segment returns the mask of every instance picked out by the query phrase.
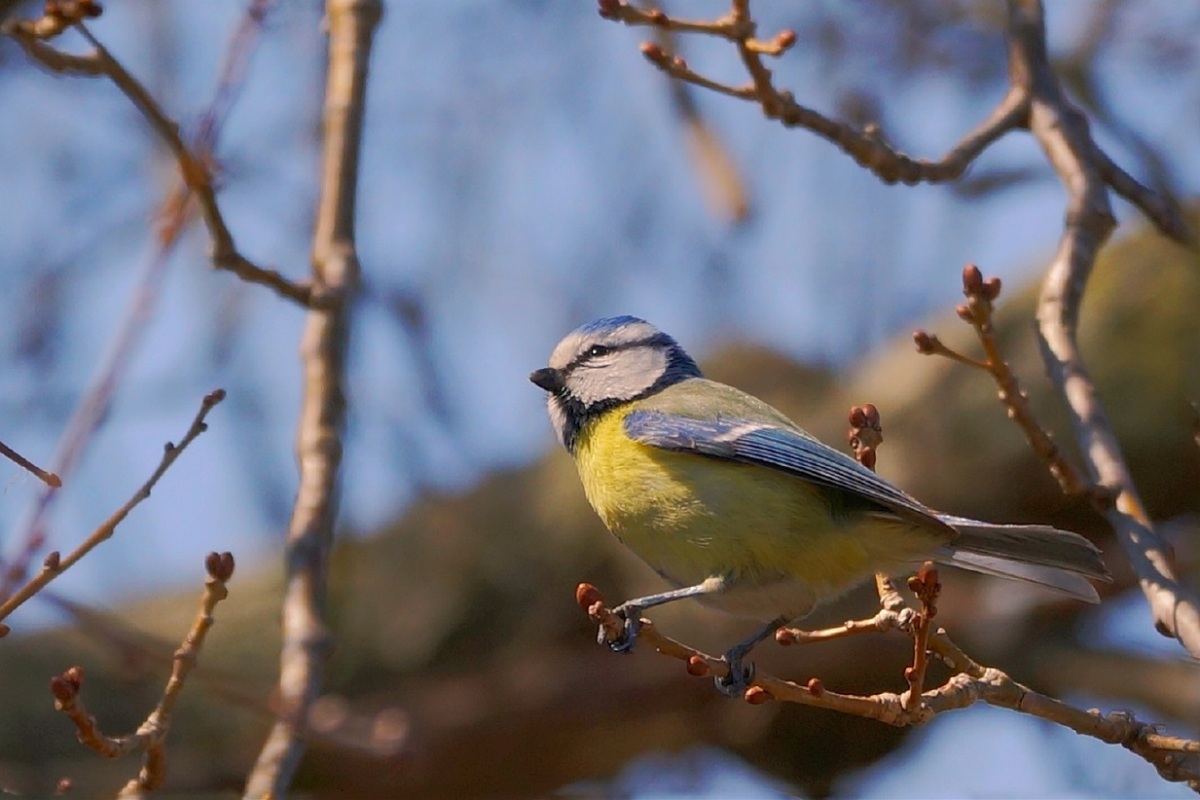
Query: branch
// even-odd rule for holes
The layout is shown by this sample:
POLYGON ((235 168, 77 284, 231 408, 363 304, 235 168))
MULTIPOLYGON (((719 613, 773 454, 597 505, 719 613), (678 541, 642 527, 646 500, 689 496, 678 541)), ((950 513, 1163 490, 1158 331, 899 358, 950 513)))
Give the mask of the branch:
POLYGON ((1182 585, 1175 571, 1170 547, 1157 536, 1139 497, 1113 429, 1079 352, 1076 328, 1085 287, 1099 251, 1115 226, 1107 189, 1114 170, 1093 139, 1085 118, 1067 99, 1051 67, 1046 50, 1043 8, 1039 0, 1009 0, 1009 47, 1010 71, 1014 85, 1025 86, 1031 97, 1030 129, 1067 190, 1069 199, 1064 232, 1042 288, 1037 315, 1042 352, 1049 376, 1066 403, 1091 480, 1111 491, 1116 500, 1104 512, 1131 563, 1153 615, 1157 631, 1177 638, 1194 657, 1200 657, 1200 598, 1182 585))
MULTIPOLYGON (((126 309, 83 397, 76 406, 61 437, 52 463, 60 476, 68 478, 79 463, 92 437, 111 408, 112 399, 155 310, 170 257, 192 214, 190 190, 182 183, 165 198, 160 211, 156 248, 139 275, 126 309)), ((220 126, 232 108, 232 99, 244 73, 244 67, 270 0, 254 0, 228 47, 216 91, 201 116, 197 142, 202 151, 211 152, 216 148, 220 126)), ((31 564, 47 540, 46 521, 57 495, 46 491, 38 497, 17 538, 21 543, 0 580, 0 598, 7 597, 17 584, 25 580, 31 564)), ((64 24, 67 18, 49 15, 42 19, 64 24)))
MULTIPOLYGON (((643 9, 622 0, 598 0, 600 16, 632 26, 649 26, 660 30, 710 36, 733 42, 751 81, 738 87, 713 80, 691 70, 683 60, 653 43, 643 44, 642 51, 651 62, 672 77, 703 88, 758 104, 767 118, 779 120, 784 126, 805 128, 830 141, 887 183, 937 183, 957 180, 984 150, 1009 132, 1029 128, 1035 93, 1033 86, 1019 79, 1020 67, 1010 56, 1011 87, 990 114, 938 160, 914 159, 888 144, 877 124, 859 130, 799 104, 791 92, 777 88, 761 56, 780 56, 795 44, 796 33, 785 29, 768 42, 755 38, 757 24, 751 15, 749 0, 731 0, 730 13, 711 21, 685 20, 669 16, 659 9, 643 9)), ((1092 144, 1094 158, 1106 183, 1144 212, 1164 234, 1186 245, 1194 245, 1195 237, 1175 200, 1146 188, 1110 160, 1098 147, 1092 144)), ((1037 8, 1040 16, 1040 3, 1035 0, 1014 0, 1037 8)), ((1049 73, 1049 62, 1045 59, 1043 35, 1043 60, 1049 73)))
POLYGON ((44 470, 24 457, 18 452, 0 441, 0 454, 23 468, 41 480, 49 487, 53 489, 61 488, 62 484, 61 478, 53 472, 44 470))
POLYGON ((113 738, 102 733, 95 718, 87 712, 81 697, 84 670, 76 665, 51 680, 50 687, 55 697, 55 708, 69 717, 75 724, 79 741, 101 755, 113 759, 139 752, 143 753, 143 764, 138 776, 129 782, 117 796, 121 798, 141 797, 144 793, 161 787, 165 779, 167 762, 164 742, 170 730, 171 715, 189 674, 196 662, 205 637, 214 622, 213 612, 217 604, 228 596, 226 584, 233 574, 234 564, 232 554, 212 552, 205 558, 208 576, 198 613, 180 648, 174 654, 172 672, 158 704, 133 734, 113 738))
MULTIPOLYGON (((936 567, 927 561, 907 584, 920 603, 919 612, 908 607, 892 580, 884 574, 875 575, 881 609, 875 616, 812 632, 784 626, 775 633, 780 645, 811 644, 852 635, 899 630, 913 639, 913 661, 903 672, 909 689, 900 694, 887 692, 864 696, 831 692, 817 676, 803 685, 758 672, 742 699, 756 706, 773 700, 823 708, 901 727, 922 725, 941 714, 981 702, 1042 718, 1105 742, 1121 745, 1153 765, 1164 779, 1186 783, 1200 793, 1200 741, 1161 735, 1157 726, 1141 722, 1128 712, 1113 712, 1103 716, 1096 710, 1082 710, 1028 688, 997 668, 981 665, 952 641, 943 627, 933 633, 931 625, 941 587, 936 567), (928 658, 932 653, 954 673, 942 686, 924 691, 928 658)), ((642 619, 638 639, 664 655, 683 660, 689 676, 728 675, 728 662, 660 634, 649 619, 642 619)), ((877 408, 870 404, 851 408, 849 440, 858 461, 873 470, 883 431, 877 408)), ((624 636, 625 620, 609 608, 597 588, 584 582, 576 588, 576 603, 600 629, 602 644, 624 636)), ((973 283, 988 285, 975 273, 973 283)), ((996 282, 992 295, 1000 289, 996 282)))
POLYGON ((656 9, 644 10, 618 0, 599 0, 601 16, 633 26, 651 26, 662 29, 713 36, 734 42, 741 60, 751 79, 746 85, 734 86, 713 80, 691 70, 683 59, 668 53, 658 44, 645 43, 641 51, 652 63, 672 77, 712 91, 758 104, 766 117, 787 126, 807 129, 830 141, 887 183, 938 183, 958 179, 976 157, 1007 132, 1025 127, 1029 109, 1027 93, 1011 89, 988 116, 937 161, 910 157, 889 144, 876 124, 861 130, 829 118, 798 103, 791 92, 777 88, 762 56, 781 56, 796 42, 796 34, 787 29, 768 42, 755 38, 756 24, 750 14, 748 0, 733 0, 729 15, 707 22, 675 19, 656 9))
POLYGON ((971 325, 984 350, 985 358, 981 361, 961 354, 944 344, 937 336, 922 330, 915 331, 913 336, 918 352, 927 355, 938 355, 987 372, 997 383, 999 400, 1005 405, 1009 417, 1020 427, 1034 452, 1043 460, 1065 494, 1074 496, 1087 493, 1101 505, 1111 504, 1111 497, 1102 487, 1091 485, 1061 452, 1051 436, 1036 419, 1026 393, 1001 352, 992 321, 995 301, 1000 296, 1001 282, 997 276, 984 279, 978 267, 971 263, 963 271, 963 292, 968 301, 955 310, 961 319, 971 325))
MULTIPOLYGON (((980 665, 951 641, 943 628, 928 636, 928 649, 955 673, 944 685, 922 692, 912 666, 905 669, 911 690, 901 694, 886 692, 863 696, 844 694, 828 690, 820 679, 813 678, 803 685, 763 673, 757 674, 743 699, 755 706, 773 700, 820 708, 874 720, 899 727, 923 725, 936 716, 980 702, 1041 718, 1111 744, 1119 744, 1155 766, 1165 780, 1184 781, 1200 792, 1200 741, 1161 735, 1157 725, 1141 722, 1130 712, 1112 712, 1102 716, 1099 711, 1079 709, 1038 692, 1018 682, 999 669, 980 665)), ((684 661, 689 676, 727 675, 728 666, 724 659, 703 652, 661 634, 650 619, 642 619, 638 642, 664 655, 684 661)), ((623 629, 623 620, 608 607, 596 587, 581 583, 576 592, 576 600, 594 623, 615 633, 623 629)), ((822 641, 831 637, 789 628, 781 630, 776 640, 784 644, 822 641)), ((899 628, 889 623, 877 627, 873 619, 846 623, 837 629, 855 633, 899 628)), ((936 570, 925 573, 936 584, 936 570)), ((913 647, 921 647, 918 636, 913 647)))
POLYGON ((305 749, 299 730, 320 692, 332 639, 324 621, 327 560, 332 546, 345 414, 344 379, 352 300, 358 287, 360 270, 354 242, 355 199, 366 85, 372 36, 384 9, 381 0, 328 0, 329 62, 325 102, 322 180, 313 248, 314 283, 330 301, 325 307, 309 309, 301 350, 304 373, 304 396, 297 438, 300 484, 287 537, 286 589, 283 604, 283 637, 279 680, 280 716, 265 741, 244 792, 247 797, 284 797, 305 749))
MULTIPOLYGON (((178 445, 168 442, 158 466, 149 478, 126 503, 119 508, 82 543, 66 557, 61 557, 58 551, 53 551, 47 556, 40 572, 0 605, 0 621, 6 619, 10 614, 99 545, 111 537, 118 526, 134 508, 149 497, 153 488, 193 440, 208 428, 205 419, 210 411, 225 398, 225 391, 218 389, 205 396, 200 409, 185 435, 178 445)), ((0 628, 0 636, 7 634, 8 626, 3 624, 0 628)))
POLYGON ((38 20, 6 23, 2 31, 14 39, 31 58, 55 73, 94 77, 107 77, 134 105, 176 158, 184 184, 193 192, 210 237, 210 258, 214 267, 232 272, 245 281, 267 286, 280 295, 306 307, 312 306, 315 300, 310 286, 292 282, 276 270, 257 266, 239 252, 217 203, 209 153, 191 151, 181 136, 178 124, 171 120, 145 87, 97 40, 83 22, 83 18, 99 15, 100 6, 91 0, 75 0, 74 4, 48 2, 45 16, 38 20), (93 47, 93 52, 80 56, 58 51, 44 41, 74 26, 93 47))

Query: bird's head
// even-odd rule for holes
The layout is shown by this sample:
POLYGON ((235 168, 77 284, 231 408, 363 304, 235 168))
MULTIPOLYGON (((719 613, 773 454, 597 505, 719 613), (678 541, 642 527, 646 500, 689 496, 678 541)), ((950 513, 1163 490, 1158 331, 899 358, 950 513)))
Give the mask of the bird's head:
POLYGON ((695 362, 671 337, 644 320, 629 315, 599 319, 584 325, 567 335, 555 348, 546 367, 532 372, 530 380, 548 393, 548 408, 551 420, 560 441, 572 453, 578 432, 587 420, 625 403, 649 396, 675 383, 702 375, 695 362))

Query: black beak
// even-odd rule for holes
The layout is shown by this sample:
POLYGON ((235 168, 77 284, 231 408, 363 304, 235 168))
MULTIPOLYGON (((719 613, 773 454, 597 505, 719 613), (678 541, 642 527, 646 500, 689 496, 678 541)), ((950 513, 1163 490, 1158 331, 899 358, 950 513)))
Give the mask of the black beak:
POLYGON ((536 370, 530 374, 529 379, 537 386, 550 393, 557 393, 564 387, 562 372, 556 369, 548 367, 536 370))

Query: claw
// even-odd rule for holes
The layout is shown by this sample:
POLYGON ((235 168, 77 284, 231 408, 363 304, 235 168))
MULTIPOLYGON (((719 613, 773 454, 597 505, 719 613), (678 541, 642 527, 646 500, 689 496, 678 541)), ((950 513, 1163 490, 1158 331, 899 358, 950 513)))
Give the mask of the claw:
POLYGON ((729 673, 725 676, 717 676, 714 680, 717 690, 728 697, 741 698, 753 682, 756 670, 753 662, 743 667, 741 655, 734 655, 732 659, 726 654, 725 659, 729 664, 729 673))
POLYGON ((609 640, 607 636, 607 631, 602 625, 598 632, 598 643, 607 645, 613 652, 624 653, 632 652, 640 627, 641 607, 624 604, 613 610, 616 614, 624 619, 624 628, 622 634, 615 639, 609 640))

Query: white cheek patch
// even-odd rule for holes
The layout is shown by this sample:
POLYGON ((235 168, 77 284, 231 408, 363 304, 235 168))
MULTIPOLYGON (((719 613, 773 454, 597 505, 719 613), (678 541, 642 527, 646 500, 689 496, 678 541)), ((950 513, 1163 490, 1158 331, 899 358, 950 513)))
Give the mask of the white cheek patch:
POLYGON ((568 391, 586 407, 608 400, 627 400, 637 396, 653 386, 667 369, 667 354, 661 349, 649 346, 644 346, 617 351, 610 355, 580 365, 570 373, 567 379, 568 391))
POLYGON ((548 399, 547 404, 548 412, 552 426, 557 436, 559 441, 564 447, 567 445, 566 438, 567 417, 565 412, 560 403, 555 396, 551 395, 548 399))

